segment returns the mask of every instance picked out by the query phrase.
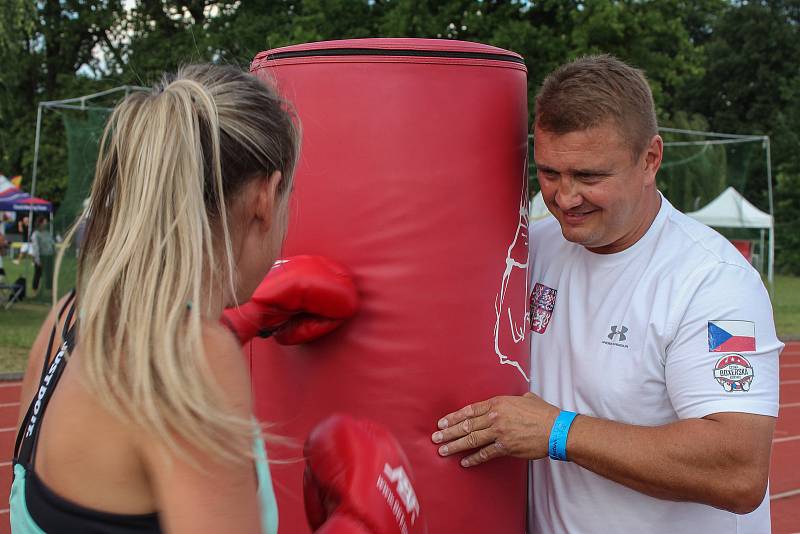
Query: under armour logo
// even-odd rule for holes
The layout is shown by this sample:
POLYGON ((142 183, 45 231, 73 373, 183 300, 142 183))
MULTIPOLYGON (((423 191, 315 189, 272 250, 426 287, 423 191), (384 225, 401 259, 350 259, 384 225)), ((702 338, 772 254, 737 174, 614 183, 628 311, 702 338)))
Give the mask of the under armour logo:
POLYGON ((628 332, 628 328, 625 326, 616 327, 618 326, 611 326, 610 331, 607 337, 613 341, 615 336, 619 336, 619 341, 622 342, 626 340, 626 333, 628 332))

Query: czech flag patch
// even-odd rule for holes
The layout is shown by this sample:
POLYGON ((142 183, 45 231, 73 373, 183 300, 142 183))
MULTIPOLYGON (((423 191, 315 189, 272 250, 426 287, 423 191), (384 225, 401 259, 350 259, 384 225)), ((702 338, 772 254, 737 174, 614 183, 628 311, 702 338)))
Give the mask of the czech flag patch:
POLYGON ((708 321, 708 340, 709 352, 743 352, 756 350, 755 329, 755 323, 751 321, 728 320, 708 321))

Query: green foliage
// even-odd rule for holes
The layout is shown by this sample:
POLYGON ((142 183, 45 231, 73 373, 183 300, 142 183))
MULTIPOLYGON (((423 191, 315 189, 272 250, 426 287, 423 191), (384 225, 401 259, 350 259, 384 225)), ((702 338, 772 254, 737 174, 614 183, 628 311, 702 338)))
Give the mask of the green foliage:
MULTIPOLYGON (((800 200, 792 188, 800 184, 800 153, 797 149, 800 142, 800 72, 797 68, 797 59, 800 55, 800 0, 763 0, 758 2, 737 1, 720 13, 706 47, 705 74, 698 82, 684 91, 681 101, 684 108, 707 117, 712 128, 721 131, 750 134, 754 133, 770 135, 775 178, 775 208, 777 253, 776 264, 784 272, 800 273, 800 262, 794 250, 800 243, 796 238, 800 223, 800 200)), ((739 191, 761 209, 768 210, 765 166, 759 161, 742 159, 736 166, 745 175, 742 179, 747 185, 739 191)))
POLYGON ((796 340, 800 339, 800 278, 789 276, 775 276, 774 291, 772 297, 776 329, 780 339, 784 340, 791 339, 796 340))
MULTIPOLYGON (((259 51, 300 42, 380 36, 441 38, 478 41, 513 50, 524 56, 529 74, 529 110, 542 79, 559 64, 584 54, 611 53, 643 69, 651 82, 661 123, 675 126, 771 136, 775 176, 778 264, 783 271, 800 272, 793 235, 800 235, 800 200, 794 194, 800 174, 800 72, 795 65, 800 53, 800 0, 518 0, 137 0, 131 10, 120 0, 6 0, 0 18, 0 114, 0 172, 25 175, 23 185, 30 188, 36 106, 39 101, 76 96, 123 84, 149 85, 164 71, 192 61, 213 61, 246 67, 259 51)), ((762 209, 767 209, 766 170, 756 149, 671 148, 659 183, 685 209, 703 204, 722 185, 736 181, 744 195, 762 209), (670 163, 688 159, 683 167, 670 163)), ((43 123, 38 192, 59 204, 63 198, 67 174, 65 134, 61 115, 47 111, 43 123)))
POLYGON ((796 273, 800 262, 800 232, 798 232, 798 221, 800 221, 800 173, 779 172, 777 176, 777 187, 775 193, 776 203, 775 210, 777 215, 775 227, 776 250, 775 254, 778 271, 786 273, 796 273))
MULTIPOLYGON (((122 10, 120 0, 50 0, 33 3, 29 0, 9 0, 11 4, 0 19, 0 71, 0 116, 3 126, 0 130, 0 172, 10 175, 24 174, 23 187, 31 188, 30 175, 33 163, 36 110, 39 101, 63 98, 84 94, 112 86, 114 81, 93 78, 76 74, 81 69, 96 74, 100 61, 93 53, 96 47, 113 38, 114 28, 122 10)), ((67 179, 66 164, 66 148, 63 139, 63 127, 57 114, 48 113, 44 118, 42 128, 42 140, 39 157, 39 180, 36 193, 54 200, 57 204, 64 193, 67 179)))
MULTIPOLYGON (((4 266, 7 273, 6 280, 13 281, 20 277, 26 277, 28 297, 23 302, 17 303, 7 310, 0 306, 0 322, 3 326, 0 330, 0 373, 23 371, 27 362, 28 353, 49 311, 49 295, 42 294, 34 296, 31 289, 34 270, 31 258, 27 258, 18 263, 11 261, 5 261, 4 266)), ((75 284, 76 262, 74 255, 65 255, 64 263, 59 274, 59 297, 65 295, 75 284)))
MULTIPOLYGON (((664 156, 661 168, 657 176, 659 188, 676 208, 685 212, 694 211, 704 206, 718 196, 729 184, 727 153, 725 146, 708 144, 681 146, 669 146, 669 142, 703 141, 705 139, 697 137, 691 138, 673 134, 661 134, 665 141, 664 156)), ((684 112, 678 112, 668 124, 673 128, 702 131, 708 130, 708 124, 702 116, 695 115, 690 117, 684 112)), ((757 153, 761 155, 760 144, 757 153)))
POLYGON ((693 39, 694 28, 684 22, 687 15, 697 18, 701 21, 705 20, 703 6, 710 12, 721 7, 723 2, 688 2, 680 0, 665 0, 654 2, 601 0, 593 2, 587 2, 585 8, 573 12, 575 20, 572 33, 572 55, 592 53, 611 53, 645 70, 650 82, 661 116, 666 117, 677 110, 672 101, 687 84, 694 82, 703 71, 702 64, 704 57, 701 49, 693 39))

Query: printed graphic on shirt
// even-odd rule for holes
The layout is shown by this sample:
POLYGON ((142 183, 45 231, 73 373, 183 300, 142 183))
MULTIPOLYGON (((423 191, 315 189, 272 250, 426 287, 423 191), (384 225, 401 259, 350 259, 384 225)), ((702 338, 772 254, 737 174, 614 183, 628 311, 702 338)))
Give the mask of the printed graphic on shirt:
POLYGON ((755 327, 755 323, 751 321, 733 320, 717 320, 713 321, 708 321, 708 340, 709 352, 731 352, 735 351, 744 352, 756 350, 755 327))
POLYGON ((540 334, 544 334, 551 319, 556 300, 557 290, 546 286, 540 283, 536 283, 532 292, 530 302, 531 318, 530 322, 532 331, 540 334))
POLYGON ((746 391, 750 389, 754 376, 754 371, 749 361, 740 354, 733 353, 725 355, 718 360, 714 369, 714 376, 717 381, 727 392, 746 391))
POLYGON ((603 344, 615 346, 623 348, 630 348, 625 342, 628 337, 628 327, 623 325, 612 325, 609 332, 606 337, 611 341, 602 340, 603 344))

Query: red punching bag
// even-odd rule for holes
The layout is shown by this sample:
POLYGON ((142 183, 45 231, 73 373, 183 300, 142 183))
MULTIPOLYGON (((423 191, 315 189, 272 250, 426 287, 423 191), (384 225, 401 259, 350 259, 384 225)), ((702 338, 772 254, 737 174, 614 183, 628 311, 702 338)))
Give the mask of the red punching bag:
POLYGON ((311 254, 328 257, 350 268, 359 289, 362 309, 340 329, 318 341, 298 346, 281 346, 270 340, 256 340, 249 346, 256 413, 276 434, 295 438, 298 448, 287 455, 284 447, 271 449, 271 459, 298 459, 293 463, 272 465, 282 533, 308 532, 303 512, 301 444, 315 424, 334 411, 371 419, 390 429, 408 454, 416 479, 415 489, 431 533, 523 533, 526 507, 526 462, 505 458, 469 470, 460 467, 457 458, 441 458, 430 438, 438 418, 467 404, 499 395, 520 395, 528 390, 529 358, 527 196, 527 90, 525 65, 519 55, 492 46, 447 40, 405 39, 367 39, 314 43, 265 51, 254 59, 250 71, 274 84, 294 106, 301 122, 303 140, 284 255, 311 254))

